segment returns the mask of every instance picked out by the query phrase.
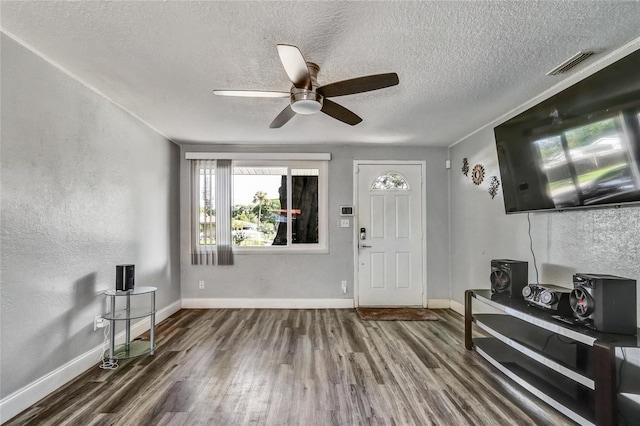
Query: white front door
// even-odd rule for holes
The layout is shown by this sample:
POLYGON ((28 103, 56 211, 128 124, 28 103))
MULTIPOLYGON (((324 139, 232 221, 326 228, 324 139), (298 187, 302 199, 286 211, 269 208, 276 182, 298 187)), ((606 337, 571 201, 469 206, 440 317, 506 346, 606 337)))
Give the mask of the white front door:
POLYGON ((422 306, 424 286, 423 273, 424 260, 423 245, 423 203, 422 164, 357 164, 357 197, 358 227, 357 231, 358 243, 358 306, 422 306))

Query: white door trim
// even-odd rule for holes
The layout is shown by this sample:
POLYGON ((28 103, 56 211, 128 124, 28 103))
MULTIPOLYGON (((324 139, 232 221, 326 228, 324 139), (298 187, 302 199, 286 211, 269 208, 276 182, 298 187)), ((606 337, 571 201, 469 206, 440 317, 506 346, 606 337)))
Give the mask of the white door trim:
MULTIPOLYGON (((421 184, 422 198, 421 214, 423 265, 422 270, 423 306, 426 308, 428 304, 427 293, 427 259, 426 232, 427 214, 426 206, 427 195, 425 191, 426 185, 426 161, 404 160, 353 160, 353 201, 354 209, 358 209, 358 166, 367 164, 376 165, 392 164, 407 165, 421 165, 422 180, 421 184)), ((353 287, 354 295, 354 306, 359 307, 359 290, 358 257, 359 235, 358 211, 354 211, 353 228, 353 249, 354 283, 353 287)))

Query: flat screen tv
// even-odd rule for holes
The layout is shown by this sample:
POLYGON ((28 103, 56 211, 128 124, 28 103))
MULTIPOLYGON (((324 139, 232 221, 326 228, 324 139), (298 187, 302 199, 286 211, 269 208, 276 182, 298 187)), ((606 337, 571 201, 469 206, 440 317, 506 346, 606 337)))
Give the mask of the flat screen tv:
POLYGON ((627 205, 640 202, 640 49, 500 125, 494 129, 506 213, 627 205))

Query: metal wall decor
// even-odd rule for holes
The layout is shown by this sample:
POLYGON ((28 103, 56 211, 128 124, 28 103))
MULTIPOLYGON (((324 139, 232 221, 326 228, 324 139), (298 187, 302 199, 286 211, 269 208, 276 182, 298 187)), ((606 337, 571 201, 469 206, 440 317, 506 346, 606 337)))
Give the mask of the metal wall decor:
POLYGON ((469 168, 468 158, 467 160, 466 156, 463 160, 462 173, 466 176, 468 176, 469 168))
POLYGON ((472 180, 475 185, 479 185, 483 182, 485 174, 485 172, 484 167, 480 164, 476 164, 478 165, 475 165, 472 171, 472 180))
POLYGON ((494 198, 497 193, 498 189, 500 185, 499 178, 498 180, 497 176, 492 176, 490 180, 490 183, 488 191, 491 196, 492 200, 494 198))

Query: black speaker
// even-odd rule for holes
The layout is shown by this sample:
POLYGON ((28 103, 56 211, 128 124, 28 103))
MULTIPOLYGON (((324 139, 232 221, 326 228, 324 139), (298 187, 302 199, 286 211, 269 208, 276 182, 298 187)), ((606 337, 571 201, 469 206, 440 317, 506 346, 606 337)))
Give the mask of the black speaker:
POLYGON ((491 273, 490 278, 492 294, 497 296, 514 297, 522 298, 522 289, 528 284, 528 263, 525 261, 506 259, 495 259, 491 261, 491 273))
POLYGON ((619 334, 636 335, 637 329, 636 280, 608 275, 578 273, 573 276, 574 287, 571 292, 569 302, 575 318, 582 324, 601 332, 619 334))
POLYGON ((121 291, 128 291, 134 289, 135 279, 135 265, 116 265, 116 290, 121 291))

